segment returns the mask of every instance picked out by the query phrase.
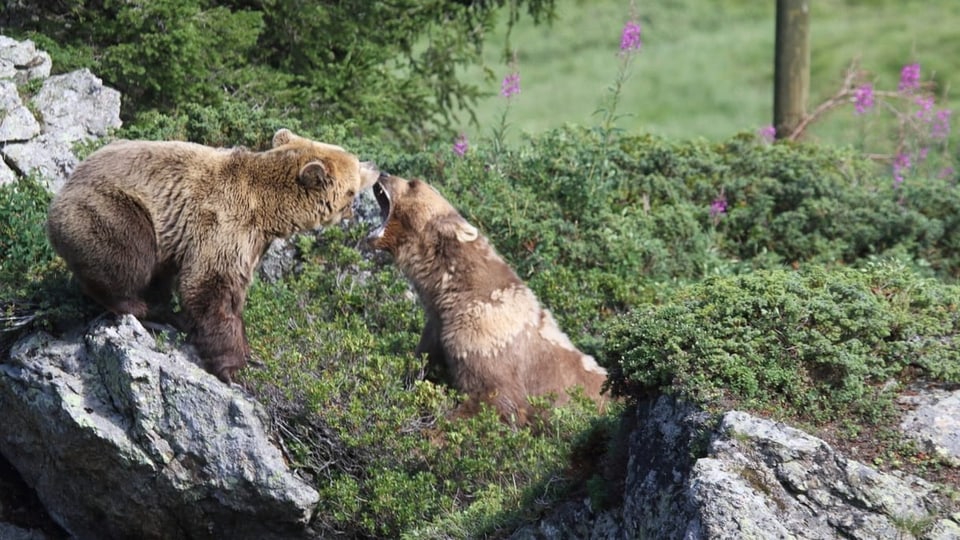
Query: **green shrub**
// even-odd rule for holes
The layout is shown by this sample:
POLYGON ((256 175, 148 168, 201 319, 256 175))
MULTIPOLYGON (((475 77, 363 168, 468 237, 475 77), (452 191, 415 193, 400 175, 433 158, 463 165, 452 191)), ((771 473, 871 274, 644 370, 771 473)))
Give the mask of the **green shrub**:
POLYGON ((309 126, 337 125, 352 122, 367 134, 394 135, 394 140, 412 146, 422 142, 427 134, 450 130, 458 114, 467 114, 481 93, 477 85, 464 83, 463 67, 479 64, 483 45, 501 11, 511 27, 524 12, 536 23, 552 18, 554 0, 500 0, 477 2, 446 2, 414 0, 371 2, 364 0, 307 3, 290 0, 167 0, 151 2, 86 2, 69 0, 43 3, 18 2, 5 6, 3 21, 19 37, 29 37, 48 47, 58 71, 87 67, 124 95, 122 117, 126 123, 152 122, 139 116, 151 110, 176 116, 185 104, 217 108, 232 100, 251 108, 282 111, 309 126))
POLYGON ((720 144, 703 141, 668 141, 652 136, 615 137, 607 147, 598 131, 569 126, 525 141, 516 147, 498 152, 482 141, 460 159, 448 148, 437 147, 415 154, 372 153, 385 170, 430 181, 485 233, 552 311, 577 344, 594 353, 603 347, 599 323, 634 306, 660 301, 669 288, 713 276, 729 275, 792 264, 862 265, 871 260, 893 257, 915 261, 914 268, 951 280, 960 272, 959 235, 950 233, 960 225, 960 193, 945 179, 919 179, 895 189, 886 172, 850 151, 798 144, 765 144, 752 135, 742 135, 720 144), (711 216, 711 203, 722 196, 728 205, 724 213, 711 216))
POLYGON ((852 415, 874 422, 886 412, 898 385, 885 385, 889 381, 920 377, 954 383, 960 382, 960 289, 915 274, 899 263, 872 264, 861 270, 806 267, 801 271, 769 270, 748 275, 711 278, 679 290, 663 305, 639 308, 609 325, 606 343, 607 362, 619 366, 612 383, 617 393, 635 396, 661 392, 675 393, 705 404, 731 399, 751 408, 821 421, 852 415))
POLYGON ((49 329, 72 324, 90 315, 93 308, 70 282, 65 266, 55 255, 47 240, 45 228, 46 212, 51 196, 44 183, 34 177, 27 177, 0 187, 0 358, 18 336, 31 329, 41 327, 49 329))
POLYGON ((217 147, 246 146, 252 149, 269 148, 273 134, 279 129, 285 127, 305 136, 312 135, 303 130, 299 122, 278 112, 262 108, 254 108, 232 99, 227 99, 218 106, 213 106, 188 103, 172 113, 162 113, 156 110, 146 111, 139 114, 137 122, 123 128, 119 131, 118 136, 130 139, 163 140, 185 140, 217 147))
MULTIPOLYGON (((504 425, 492 409, 471 419, 450 420, 459 396, 448 387, 423 380, 422 365, 412 357, 423 323, 422 309, 409 293, 409 286, 395 268, 364 256, 356 249, 367 230, 334 227, 326 229, 316 240, 303 236, 297 243, 304 259, 301 272, 278 283, 257 282, 252 289, 245 315, 252 347, 262 366, 241 373, 251 387, 265 401, 282 427, 296 467, 312 475, 323 498, 315 527, 322 531, 360 537, 396 537, 415 528, 455 529, 463 524, 452 517, 461 511, 486 516, 472 520, 472 527, 501 527, 529 496, 526 491, 562 471, 572 438, 593 420, 592 404, 582 402, 551 417, 540 433, 504 425)), ((552 496, 562 493, 564 481, 553 481, 552 496)))
POLYGON ((53 258, 54 254, 47 241, 45 228, 46 212, 51 196, 41 181, 34 177, 29 177, 0 187, 0 283, 9 285, 22 284, 39 278, 43 271, 53 258))

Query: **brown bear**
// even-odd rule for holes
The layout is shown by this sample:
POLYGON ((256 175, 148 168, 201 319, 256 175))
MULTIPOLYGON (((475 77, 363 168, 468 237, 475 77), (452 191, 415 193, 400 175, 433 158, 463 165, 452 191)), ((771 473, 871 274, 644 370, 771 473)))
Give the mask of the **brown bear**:
POLYGON ((580 352, 559 328, 550 312, 542 307, 533 293, 487 241, 439 192, 425 182, 383 174, 372 189, 381 209, 383 223, 369 234, 368 241, 373 248, 387 251, 417 291, 426 312, 426 322, 415 355, 426 354, 429 365, 447 373, 455 387, 468 395, 473 403, 485 402, 496 408, 504 419, 522 424, 528 422, 531 411, 527 396, 555 395, 557 405, 569 401, 567 390, 579 385, 583 387, 584 393, 602 407, 606 400, 601 394, 607 372, 593 358, 580 352))
POLYGON ((131 314, 141 319, 161 320, 171 317, 195 345, 208 370, 228 384, 250 355, 242 318, 247 291, 260 258, 272 240, 333 223, 349 215, 354 197, 376 181, 379 171, 338 146, 313 141, 281 128, 273 137, 272 148, 262 152, 208 147, 190 142, 122 140, 108 144, 80 163, 50 204, 47 223, 48 239, 78 280, 82 291, 114 314, 131 314), (179 292, 181 311, 174 317, 170 305, 174 286, 179 292))

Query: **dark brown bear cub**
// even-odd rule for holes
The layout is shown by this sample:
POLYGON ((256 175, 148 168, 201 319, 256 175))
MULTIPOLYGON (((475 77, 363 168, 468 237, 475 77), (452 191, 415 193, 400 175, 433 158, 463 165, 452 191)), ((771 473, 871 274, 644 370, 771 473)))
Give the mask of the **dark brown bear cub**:
POLYGON ((382 174, 373 188, 385 222, 371 233, 368 239, 371 246, 389 252, 397 265, 414 286, 426 311, 426 324, 416 351, 448 373, 455 387, 477 402, 490 403, 507 420, 525 424, 531 412, 527 397, 554 394, 558 405, 569 400, 567 390, 581 385, 586 395, 602 406, 606 399, 600 394, 607 374, 591 357, 580 352, 558 327, 549 311, 541 307, 535 296, 474 226, 468 223, 440 193, 424 182, 382 174))
POLYGON ((312 141, 281 128, 274 136, 272 149, 257 153, 242 149, 219 149, 186 142, 118 141, 105 146, 81 162, 50 205, 46 230, 52 245, 78 279, 83 292, 115 314, 131 314, 141 319, 168 316, 174 287, 178 289, 182 311, 178 319, 211 372, 227 383, 246 362, 249 352, 242 317, 248 287, 262 254, 273 239, 336 222, 348 214, 355 195, 375 182, 379 171, 338 146, 312 141))

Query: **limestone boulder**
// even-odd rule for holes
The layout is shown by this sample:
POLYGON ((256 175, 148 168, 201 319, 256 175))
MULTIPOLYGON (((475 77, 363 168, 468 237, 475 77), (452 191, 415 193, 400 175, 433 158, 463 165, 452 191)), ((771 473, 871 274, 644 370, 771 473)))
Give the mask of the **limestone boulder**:
POLYGON ((7 363, 0 364, 0 409, 5 413, 0 428, 0 452, 17 469, 56 522, 77 538, 235 538, 240 539, 309 538, 308 524, 320 496, 289 469, 269 430, 270 423, 260 405, 238 387, 225 385, 192 362, 190 351, 168 343, 161 345, 135 318, 106 316, 73 338, 55 339, 43 333, 31 335, 14 345, 7 363))

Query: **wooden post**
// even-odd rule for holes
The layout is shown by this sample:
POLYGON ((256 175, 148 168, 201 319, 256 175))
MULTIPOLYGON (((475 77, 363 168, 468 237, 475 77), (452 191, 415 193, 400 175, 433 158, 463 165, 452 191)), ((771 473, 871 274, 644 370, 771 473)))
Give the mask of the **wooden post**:
POLYGON ((774 123, 777 139, 788 137, 796 128, 805 115, 808 98, 810 73, 809 24, 809 0, 777 0, 776 19, 774 92, 774 123))

